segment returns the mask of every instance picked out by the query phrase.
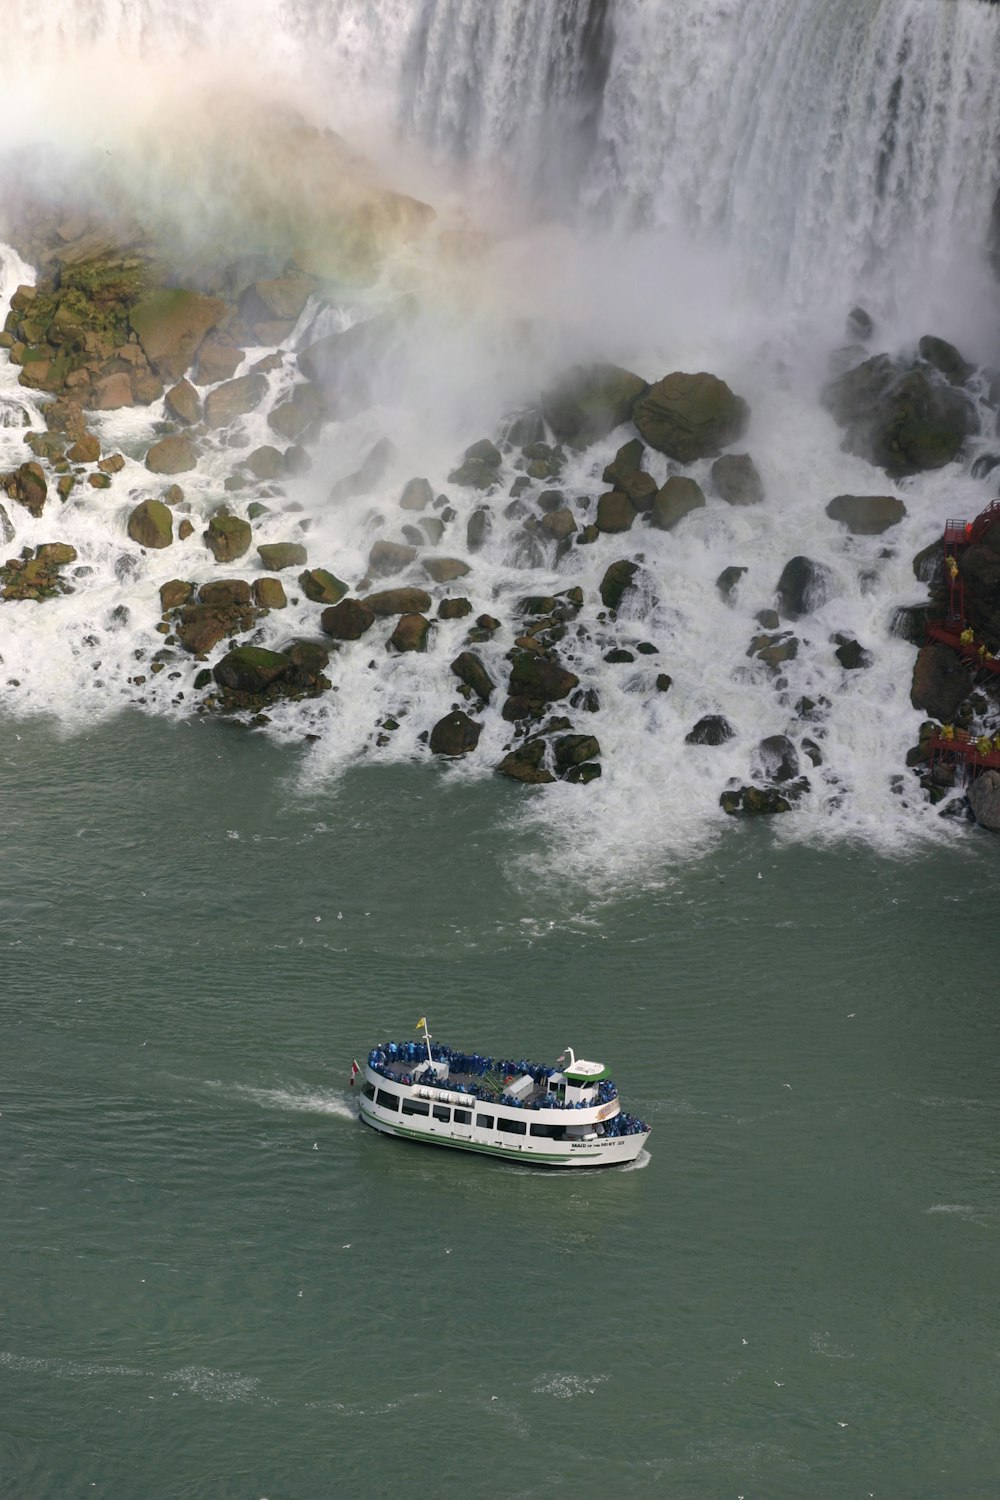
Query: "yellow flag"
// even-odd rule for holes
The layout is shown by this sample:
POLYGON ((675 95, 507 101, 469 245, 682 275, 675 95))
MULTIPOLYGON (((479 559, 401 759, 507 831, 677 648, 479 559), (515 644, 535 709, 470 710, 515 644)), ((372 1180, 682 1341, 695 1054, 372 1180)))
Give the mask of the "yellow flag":
POLYGON ((427 1024, 426 1019, 427 1018, 421 1017, 416 1024, 416 1029, 426 1029, 427 1024))

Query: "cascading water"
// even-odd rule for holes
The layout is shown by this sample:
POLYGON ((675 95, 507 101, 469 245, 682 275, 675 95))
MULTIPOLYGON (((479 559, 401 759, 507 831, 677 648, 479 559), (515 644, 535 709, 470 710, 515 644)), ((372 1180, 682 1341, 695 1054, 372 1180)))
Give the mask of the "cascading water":
MULTIPOLYGON (((852 300, 867 302, 889 347, 930 331, 954 338, 979 361, 998 357, 984 252, 1000 157, 1000 10, 973 0, 931 6, 920 0, 593 0, 372 0, 258 0, 207 7, 180 0, 13 1, 4 16, 7 59, 88 68, 98 48, 175 85, 177 62, 197 59, 204 76, 239 69, 346 134, 363 119, 366 145, 399 186, 439 197, 442 227, 487 223, 496 240, 472 265, 437 264, 435 247, 405 251, 373 288, 300 325, 297 342, 365 315, 365 304, 415 284, 426 300, 375 406, 327 428, 311 475, 288 481, 256 526, 255 541, 285 540, 300 525, 312 560, 358 583, 373 539, 399 535, 401 482, 424 473, 456 513, 433 550, 465 556, 467 523, 482 497, 447 483, 464 445, 496 427, 505 407, 528 403, 567 355, 613 357, 652 380, 672 369, 712 369, 749 400, 754 418, 746 440, 764 480, 765 505, 736 510, 714 499, 670 534, 643 530, 557 555, 504 513, 515 471, 508 463, 489 538, 458 586, 478 613, 512 616, 518 598, 582 585, 588 602, 560 653, 602 705, 575 727, 601 739, 605 776, 588 788, 553 786, 530 804, 565 862, 644 872, 658 853, 701 847, 722 828, 720 788, 755 774, 761 738, 783 733, 816 749, 812 791, 795 816, 777 821, 785 837, 859 836, 892 845, 944 831, 933 808, 892 788, 919 718, 908 705, 913 649, 888 632, 895 609, 922 597, 909 561, 951 514, 976 514, 993 492, 961 466, 897 483, 840 450, 840 433, 815 399, 828 351, 852 300), (803 648, 775 685, 746 654, 785 561, 801 552, 828 569, 828 598, 801 629, 803 648), (834 495, 895 490, 908 516, 887 538, 850 538, 823 510, 834 495), (599 618, 598 583, 611 560, 640 553, 649 582, 611 624, 599 618), (361 496, 331 504, 328 490, 386 433, 399 450, 396 464, 361 496), (718 748, 684 743, 697 718, 724 712, 735 736, 718 748), (844 672, 829 641, 852 633, 874 656, 868 671, 844 672), (642 641, 658 650, 623 667, 603 657, 642 641), (746 569, 728 604, 714 587, 721 569, 746 569), (805 697, 822 707, 804 724, 795 707, 805 697), (660 672, 674 679, 667 695, 652 690, 660 672)), ((159 584, 173 577, 209 578, 212 558, 197 543, 143 554, 124 536, 128 510, 150 485, 140 459, 162 405, 95 418, 105 452, 118 446, 128 461, 111 485, 34 520, 17 510, 17 547, 63 537, 80 553, 75 593, 43 606, 0 604, 0 701, 12 712, 55 711, 78 722, 140 698, 150 711, 187 715, 198 665, 182 658, 154 677, 135 660, 155 647, 159 584)), ((457 702, 449 664, 462 646, 467 622, 441 622, 419 664, 362 642, 333 656, 328 699, 276 709, 270 733, 314 742, 307 774, 322 776, 354 759, 422 757, 425 731, 457 702)), ((274 438, 265 421, 294 374, 270 372, 268 399, 224 437, 209 437, 197 471, 183 478, 191 515, 208 515, 241 454, 274 438)), ((568 461, 559 482, 584 525, 623 431, 568 461)), ((484 714, 481 744, 452 774, 486 775, 511 739, 498 693, 484 714)), ((302 601, 262 623, 265 646, 316 630, 316 610, 302 601)), ((495 682, 505 681, 510 632, 478 648, 495 682)), ((3 410, 39 417, 4 364, 3 410)), ((22 433, 3 420, 0 443, 5 468, 23 460, 22 433)), ((5 295, 30 273, 9 256, 5 295)), ((655 453, 646 462, 659 483, 671 467, 655 453)), ((688 469, 711 496, 709 462, 688 469)), ((249 349, 241 374, 266 351, 249 349)))

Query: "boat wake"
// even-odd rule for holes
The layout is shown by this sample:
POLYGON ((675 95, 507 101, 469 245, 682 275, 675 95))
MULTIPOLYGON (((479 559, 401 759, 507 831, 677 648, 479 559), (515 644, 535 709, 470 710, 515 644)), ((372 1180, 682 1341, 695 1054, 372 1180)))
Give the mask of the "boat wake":
POLYGON ((651 1159, 651 1155, 649 1151, 643 1148, 635 1159, 622 1165, 620 1171, 629 1171, 642 1170, 650 1164, 651 1159))
POLYGON ((263 1108, 286 1112, 329 1115, 352 1121, 356 1120, 356 1110, 350 1101, 337 1091, 302 1088, 262 1088, 248 1085, 228 1084, 215 1080, 209 1080, 209 1087, 252 1102, 263 1108))

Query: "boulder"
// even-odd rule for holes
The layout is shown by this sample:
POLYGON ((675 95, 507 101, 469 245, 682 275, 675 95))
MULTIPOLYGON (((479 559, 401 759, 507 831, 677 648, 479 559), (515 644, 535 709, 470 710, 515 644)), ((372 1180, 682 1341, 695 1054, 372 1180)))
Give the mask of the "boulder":
POLYGON ((194 425, 201 419, 201 402, 195 387, 185 378, 176 384, 165 393, 164 401, 167 413, 176 420, 188 425, 194 425))
POLYGON ((417 588, 398 588, 372 593, 364 597, 362 601, 377 618, 385 618, 397 615, 422 613, 430 609, 432 603, 431 596, 424 590, 417 588))
POLYGON ((734 737, 735 732, 727 719, 719 715, 708 715, 699 720, 685 738, 686 743, 699 745, 718 746, 734 737))
POLYGON ((324 643, 311 639, 298 638, 282 648, 282 653, 292 665, 293 671, 287 675, 290 685, 302 689, 328 685, 317 682, 329 664, 330 652, 324 643))
POLYGON ((825 508, 827 516, 847 526, 849 532, 853 535, 880 535, 892 526, 898 524, 906 514, 905 503, 894 496, 856 495, 840 495, 831 500, 825 508))
POLYGON ((957 654, 944 644, 935 642, 924 646, 919 650, 914 668, 910 698, 913 707, 942 722, 952 722, 960 705, 972 690, 972 676, 957 654))
POLYGON ((187 604, 193 598, 195 589, 192 583, 185 581, 173 579, 160 586, 159 594, 162 612, 166 613, 187 604))
POLYGON ((199 604, 187 604, 181 609, 179 622, 175 627, 175 633, 181 645, 192 654, 204 654, 211 650, 218 642, 238 628, 249 628, 253 622, 252 611, 241 619, 237 613, 199 604))
POLYGON ((254 580, 252 586, 252 594, 255 604, 261 608, 266 610, 287 608, 288 601, 283 585, 279 579, 270 577, 262 577, 254 580))
POLYGON ((563 774, 572 768, 597 759, 602 754, 598 740, 593 735, 572 734, 558 737, 554 743, 554 759, 558 771, 563 774))
POLYGON ((1000 772, 994 769, 987 769, 974 778, 969 787, 967 794, 969 805, 978 824, 986 829, 1000 832, 1000 772))
POLYGON ((758 470, 749 454, 725 454, 713 463, 711 472, 716 491, 723 500, 734 506, 748 506, 762 503, 765 497, 763 486, 758 470))
POLYGON ((432 557, 423 559, 423 568, 430 578, 437 583, 444 584, 455 580, 468 574, 471 570, 469 564, 459 559, 447 557, 432 557))
POLYGON ((557 440, 582 448, 599 441, 631 417, 637 400, 648 390, 647 382, 631 372, 609 363, 599 363, 587 366, 575 366, 566 371, 542 397, 543 415, 557 440))
POLYGON ((564 698, 579 684, 579 679, 556 659, 521 651, 515 656, 509 680, 509 691, 512 697, 522 698, 532 702, 547 703, 564 698))
POLYGON ((268 572, 280 572, 295 566, 303 566, 307 561, 307 548, 300 543, 280 543, 260 544, 256 549, 262 565, 268 572))
POLYGON ((225 514, 212 516, 204 535, 206 544, 218 563, 230 562, 245 554, 249 550, 252 539, 252 529, 249 522, 240 518, 225 514))
POLYGON ((249 694, 259 694, 288 673, 292 664, 285 654, 243 644, 231 649, 214 668, 213 676, 220 686, 234 692, 249 694))
POLYGON ((327 389, 338 417, 342 419, 355 415, 372 404, 377 377, 388 368, 394 349, 399 343, 406 323, 412 318, 417 306, 415 297, 401 297, 390 307, 375 316, 316 340, 298 354, 298 368, 307 379, 327 389))
POLYGON ((196 375, 197 383, 202 386, 211 385, 232 379, 245 356, 245 352, 226 337, 213 336, 206 339, 199 353, 196 375))
POLYGON ((250 324, 272 321, 297 322, 309 298, 320 285, 314 277, 298 272, 292 272, 278 277, 258 280, 251 284, 240 296, 239 309, 242 319, 250 324))
POLYGON ((463 651, 451 664, 451 671, 481 699, 485 701, 489 700, 495 688, 495 684, 478 656, 470 651, 463 651))
POLYGON ((464 712, 459 710, 449 714, 437 722, 431 730, 430 739, 430 748, 433 754, 449 757, 458 757, 476 749, 483 728, 464 712))
POLYGON ((752 639, 746 654, 749 658, 754 656, 774 672, 781 667, 797 657, 800 642, 792 633, 787 631, 775 634, 759 634, 752 639))
POLYGON ((411 546, 380 540, 371 545, 368 561, 368 571, 375 576, 388 576, 403 570, 416 559, 417 549, 411 546))
POLYGON ((281 451, 272 445, 264 444, 254 449, 244 461, 246 469, 256 478, 262 481, 272 481, 281 478, 285 472, 285 458, 281 451))
POLYGON ((835 655, 841 666, 846 670, 855 670, 866 669, 872 665, 872 656, 854 637, 841 633, 835 633, 830 642, 836 646, 835 655))
POLYGON ((402 509, 412 511, 421 511, 431 504, 433 499, 433 491, 429 482, 426 478, 412 478, 405 485, 399 502, 402 509))
POLYGON ((472 604, 467 598, 443 599, 439 604, 437 613, 440 620, 449 620, 463 618, 472 613, 472 604))
POLYGON ((614 483, 615 490, 627 496, 637 512, 648 512, 652 507, 659 487, 651 475, 641 470, 621 475, 614 483))
POLYGON ((197 449, 192 439, 183 434, 173 434, 162 439, 152 445, 146 454, 145 466, 154 473, 171 475, 189 471, 196 467, 198 460, 197 449))
POLYGON ((47 481, 42 466, 33 460, 20 464, 14 479, 14 498, 36 518, 41 515, 47 496, 47 481))
POLYGON ((104 411, 131 407, 136 402, 131 379, 127 372, 116 372, 96 381, 92 390, 88 405, 94 410, 104 411))
POLYGON ((871 338, 874 332, 874 321, 869 313, 863 307, 856 305, 848 312, 846 323, 846 331, 849 338, 864 342, 871 338))
POLYGON ((136 506, 129 515, 126 528, 129 538, 142 547, 149 549, 163 549, 173 542, 172 516, 168 507, 157 499, 146 499, 136 506))
POLYGON ((776 588, 778 608, 784 617, 793 620, 810 613, 825 601, 830 582, 829 572, 823 566, 804 556, 798 555, 790 560, 783 569, 776 588))
POLYGON ((626 560, 620 560, 613 563, 607 568, 600 585, 600 597, 606 608, 613 610, 618 610, 624 595, 633 585, 635 577, 639 570, 639 564, 626 560))
POLYGON ((386 437, 377 441, 368 452, 359 469, 337 481, 331 488, 329 498, 333 504, 356 496, 368 494, 376 488, 397 456, 395 445, 386 437))
POLYGON ((654 499, 650 519, 651 524, 655 529, 671 530, 690 513, 705 506, 705 496, 696 482, 688 477, 675 475, 669 478, 654 499))
POLYGON ((448 475, 449 482, 468 487, 487 490, 499 482, 499 473, 502 463, 502 455, 490 439, 482 439, 465 450, 462 464, 448 475))
POLYGON ((725 382, 708 373, 690 374, 675 372, 653 385, 635 404, 633 419, 641 435, 652 447, 683 464, 691 464, 702 458, 716 456, 721 449, 742 437, 748 424, 750 413, 746 402, 734 394, 725 382))
POLYGON ((721 572, 716 581, 716 587, 720 595, 727 603, 731 603, 734 590, 742 577, 748 570, 746 566, 730 565, 721 572))
POLYGON ((956 347, 945 340, 931 335, 925 335, 920 339, 918 347, 920 356, 943 376, 951 384, 958 387, 965 386, 975 372, 975 366, 964 359, 956 347))
POLYGON ((637 514, 636 509, 625 494, 616 491, 612 491, 601 495, 598 500, 596 522, 599 531, 612 534, 628 531, 632 526, 637 514))
POLYGON ((625 443, 618 449, 614 459, 603 471, 603 481, 615 488, 620 487, 621 481, 634 475, 640 471, 646 447, 637 437, 625 443))
POLYGON ((155 292, 131 308, 129 318, 148 362, 161 378, 173 382, 179 380, 191 363, 206 334, 220 323, 228 311, 227 304, 220 299, 181 289, 166 289, 155 292))
POLYGON ((794 746, 787 736, 779 734, 767 737, 760 742, 757 748, 757 758, 760 774, 769 781, 779 783, 793 781, 799 774, 799 758, 794 746))
POLYGON ((942 467, 957 457, 966 438, 976 429, 975 413, 970 398, 937 378, 931 379, 922 371, 895 364, 885 355, 876 356, 845 372, 825 388, 822 400, 845 431, 844 449, 880 466, 894 479, 942 467))
POLYGON ((388 648, 400 652, 425 652, 427 648, 427 641, 430 628, 430 623, 424 615, 417 613, 402 614, 387 644, 388 648))
POLYGON ((267 377, 262 374, 249 374, 236 379, 227 381, 209 392, 204 401, 204 417, 209 428, 218 428, 224 426, 236 417, 251 412, 259 406, 269 390, 267 377))
POLYGON ((348 593, 348 585, 327 570, 320 568, 308 569, 299 575, 298 582, 307 598, 313 602, 335 605, 348 593))
POLYGON ((480 551, 485 544, 492 528, 492 520, 489 508, 482 506, 472 512, 467 523, 466 534, 467 549, 471 552, 480 551))
POLYGON ((75 561, 78 555, 75 547, 67 543, 54 542, 41 544, 35 547, 34 556, 45 568, 59 568, 75 561))
POLYGON ((251 585, 244 580, 238 579, 221 579, 202 583, 198 589, 198 602, 204 605, 225 608, 233 607, 246 608, 251 604, 251 585))
POLYGON ((566 506, 552 511, 543 516, 540 523, 540 529, 556 542, 564 542, 577 531, 577 522, 571 510, 566 506))
POLYGON ((373 625, 376 617, 374 612, 361 600, 354 598, 346 598, 323 611, 320 621, 321 628, 325 633, 338 640, 357 640, 373 625))
POLYGON ((789 797, 774 787, 762 788, 751 785, 725 791, 720 798, 720 805, 728 815, 761 815, 768 816, 792 811, 792 804, 789 797))
POLYGON ((293 388, 286 400, 276 405, 267 415, 267 425, 281 437, 293 444, 312 437, 329 417, 329 407, 323 392, 310 383, 300 383, 293 388))
POLYGON ((506 755, 497 767, 498 774, 526 784, 546 784, 554 782, 556 778, 544 765, 546 754, 546 742, 540 738, 528 739, 506 755))

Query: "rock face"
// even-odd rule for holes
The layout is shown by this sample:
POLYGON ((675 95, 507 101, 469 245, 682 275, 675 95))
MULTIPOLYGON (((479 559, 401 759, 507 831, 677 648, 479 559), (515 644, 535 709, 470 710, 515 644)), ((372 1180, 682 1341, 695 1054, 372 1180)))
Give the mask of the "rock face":
POLYGON ((249 549, 252 539, 252 530, 250 523, 240 518, 228 515, 218 515, 211 518, 205 534, 206 544, 212 552, 217 563, 229 562, 245 554, 249 549))
POLYGON ((145 462, 146 466, 151 472, 169 475, 190 471, 196 467, 198 459, 197 450, 191 439, 183 434, 174 434, 164 438, 151 446, 146 455, 145 462))
POLYGON ((343 640, 357 640, 373 625, 376 615, 361 599, 345 598, 338 603, 324 610, 321 616, 321 627, 325 633, 336 639, 343 640))
POLYGON ((728 503, 735 506, 759 505, 765 499, 763 484, 750 454, 726 454, 716 460, 711 469, 713 482, 720 497, 728 503))
POLYGON ((957 654, 942 643, 933 643, 924 646, 919 650, 914 668, 910 699, 914 708, 922 710, 934 718, 946 723, 952 721, 958 708, 972 690, 972 679, 970 673, 957 654))
POLYGON ((636 402, 648 389, 647 383, 638 376, 613 364, 595 364, 574 367, 566 371, 542 399, 543 414, 557 440, 581 448, 601 440, 631 417, 636 402))
POLYGON ((791 559, 785 566, 777 584, 778 607, 783 617, 794 620, 809 613, 824 601, 829 582, 829 575, 823 566, 804 556, 800 555, 791 559))
POLYGON ((633 421, 646 443, 681 463, 688 464, 717 455, 723 447, 739 440, 746 430, 750 413, 745 401, 734 394, 725 382, 708 373, 689 374, 676 371, 655 384, 634 404, 633 421))
POLYGON ((130 514, 127 523, 127 535, 140 546, 151 549, 160 549, 169 546, 173 542, 172 516, 168 507, 159 500, 147 499, 135 507, 130 514))
POLYGON ((905 503, 893 496, 878 496, 840 495, 831 500, 825 508, 827 516, 846 525, 851 535, 879 535, 902 520, 906 513, 905 503))
POLYGON ((1000 772, 990 769, 979 774, 972 782, 968 790, 968 801, 977 822, 987 830, 1000 832, 1000 772))
POLYGON ((131 308, 129 319, 150 365, 163 380, 178 381, 192 362, 206 334, 220 322, 228 310, 226 303, 219 299, 184 290, 171 289, 157 292, 131 308))
POLYGON ((698 484, 688 477, 675 475, 669 478, 654 499, 649 523, 656 529, 671 530, 690 513, 705 506, 705 496, 698 484))
POLYGON ((432 753, 448 757, 457 757, 473 751, 477 746, 483 728, 462 711, 454 711, 435 723, 430 735, 430 748, 432 753))
POLYGON ((845 431, 844 449, 880 466, 896 478, 942 467, 958 455, 966 438, 976 429, 975 413, 970 398, 935 376, 932 380, 920 369, 902 367, 880 354, 841 375, 826 387, 822 400, 845 431))

